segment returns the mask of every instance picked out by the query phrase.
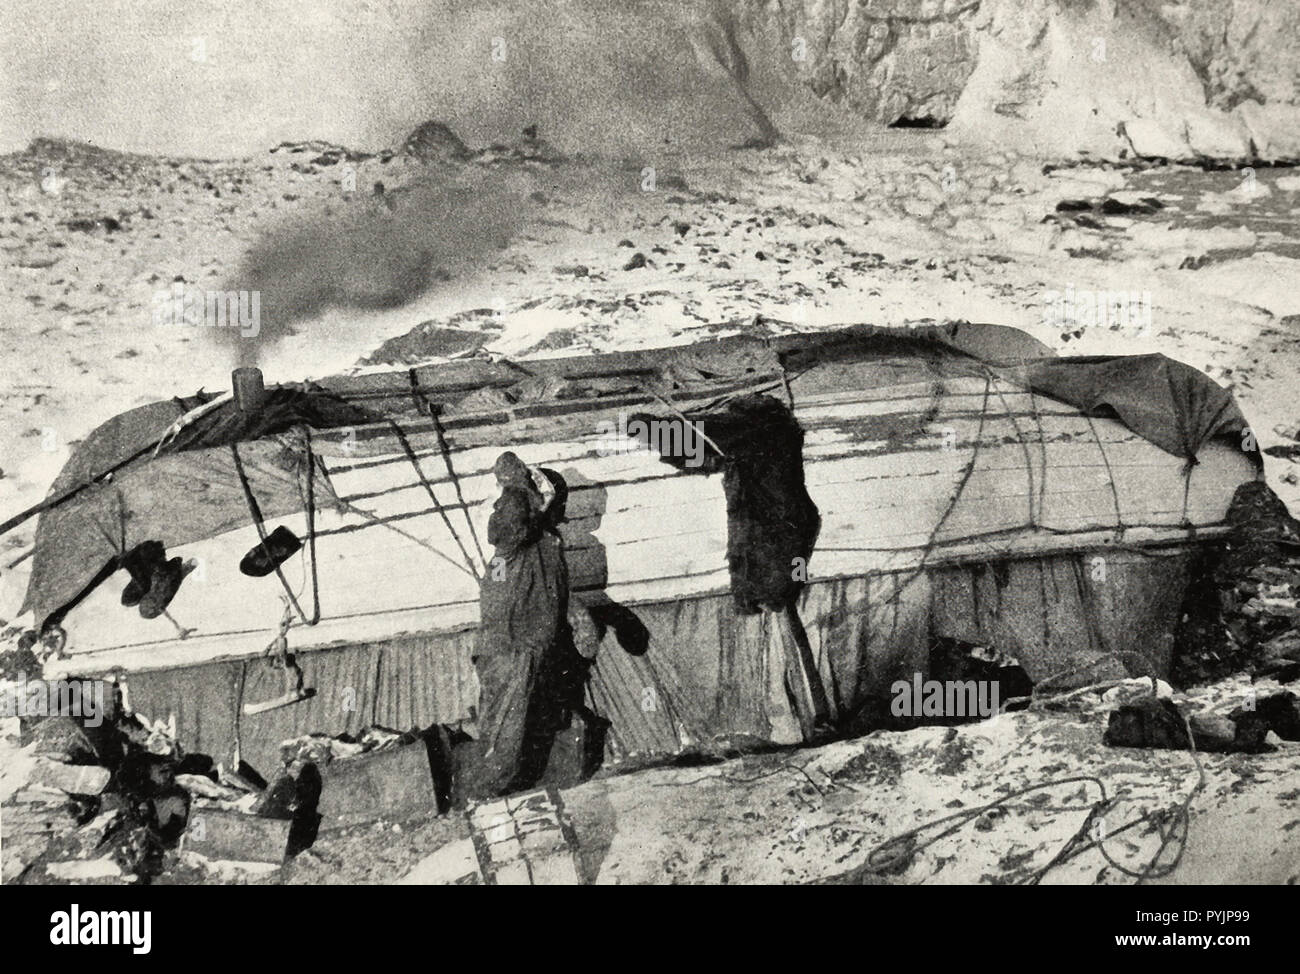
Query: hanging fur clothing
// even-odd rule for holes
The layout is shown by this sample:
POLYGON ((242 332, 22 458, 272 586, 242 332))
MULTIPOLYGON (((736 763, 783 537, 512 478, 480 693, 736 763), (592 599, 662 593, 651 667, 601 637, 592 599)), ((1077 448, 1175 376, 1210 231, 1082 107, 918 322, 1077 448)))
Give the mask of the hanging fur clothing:
MULTIPOLYGON (((807 575, 796 570, 811 556, 820 526, 820 515, 805 487, 802 452, 803 432, 790 409, 779 400, 764 394, 738 396, 722 411, 695 415, 690 418, 726 455, 709 448, 701 465, 689 467, 681 457, 664 456, 665 461, 690 472, 711 473, 721 469, 728 516, 727 551, 732 593, 739 613, 752 615, 763 609, 781 611, 796 599, 807 575)), ((645 420, 663 417, 637 416, 645 420)))

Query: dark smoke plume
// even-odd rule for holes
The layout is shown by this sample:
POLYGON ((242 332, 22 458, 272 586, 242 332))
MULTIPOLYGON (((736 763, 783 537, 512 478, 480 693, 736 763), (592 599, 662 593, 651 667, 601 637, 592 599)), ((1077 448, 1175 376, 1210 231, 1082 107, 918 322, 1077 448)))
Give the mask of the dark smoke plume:
POLYGON ((422 182, 391 192, 358 188, 358 199, 322 204, 269 230, 248 252, 234 277, 224 285, 227 290, 260 292, 260 329, 256 338, 241 337, 238 329, 215 329, 212 334, 237 343, 240 364, 255 364, 260 349, 294 332, 294 324, 311 319, 330 308, 382 309, 401 306, 419 296, 440 280, 445 280, 505 247, 526 217, 527 196, 494 173, 474 173, 451 186, 422 182))

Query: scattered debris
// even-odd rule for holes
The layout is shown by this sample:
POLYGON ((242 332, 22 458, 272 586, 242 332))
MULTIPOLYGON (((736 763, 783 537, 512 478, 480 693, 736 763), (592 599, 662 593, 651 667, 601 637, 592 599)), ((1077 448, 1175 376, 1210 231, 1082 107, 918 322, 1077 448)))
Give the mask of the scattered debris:
POLYGON ((1254 700, 1251 706, 1244 705, 1232 711, 1229 716, 1235 721, 1258 720, 1266 731, 1271 731, 1284 741, 1300 741, 1300 698, 1290 691, 1282 691, 1254 700))
POLYGON ((1146 697, 1133 703, 1125 704, 1111 712, 1103 740, 1108 746, 1186 750, 1191 743, 1181 712, 1171 700, 1146 697))
POLYGON ((1109 721, 1103 740, 1108 746, 1184 750, 1193 745, 1195 750, 1211 753, 1260 753, 1272 750, 1270 738, 1276 741, 1300 741, 1300 699, 1288 691, 1281 691, 1237 707, 1226 715, 1209 711, 1194 714, 1187 719, 1172 699, 1149 696, 1123 704, 1109 714, 1109 721))
POLYGON ((322 828, 332 828, 374 821, 398 821, 437 813, 438 803, 427 750, 422 740, 402 746, 391 746, 329 762, 322 770, 318 811, 322 828))
POLYGON ((288 852, 291 821, 211 808, 200 808, 191 816, 182 841, 182 851, 194 853, 208 860, 241 862, 282 863, 288 852))
MULTIPOLYGON (((176 842, 188 819, 191 797, 174 779, 185 758, 162 730, 125 713, 115 693, 93 720, 63 713, 19 719, 21 753, 30 756, 6 801, 0 819, 3 829, 5 881, 19 880, 37 864, 54 865, 53 875, 76 879, 110 879, 123 882, 148 881, 161 871, 166 850, 176 842), (111 860, 117 871, 106 865, 73 865, 92 861, 111 860)), ((8 770, 18 764, 7 759, 8 770)))
POLYGON ((235 802, 245 797, 246 793, 238 789, 224 786, 203 775, 191 774, 178 774, 175 778, 176 784, 194 796, 218 801, 235 802))
POLYGON ((108 785, 111 775, 108 769, 94 765, 65 764, 55 761, 43 759, 37 761, 32 776, 32 784, 61 790, 70 795, 100 795, 108 785))
POLYGON ((46 866, 46 871, 51 878, 73 881, 79 881, 114 878, 119 878, 123 876, 122 868, 110 857, 91 860, 79 860, 51 863, 46 866))
POLYGON ((1184 606, 1184 621, 1177 636, 1179 648, 1171 677, 1174 683, 1185 686, 1209 682, 1237 672, 1300 676, 1300 640, 1293 632, 1300 617, 1300 525, 1264 481, 1242 484, 1236 491, 1226 518, 1234 529, 1217 560, 1210 562, 1190 587, 1184 606))

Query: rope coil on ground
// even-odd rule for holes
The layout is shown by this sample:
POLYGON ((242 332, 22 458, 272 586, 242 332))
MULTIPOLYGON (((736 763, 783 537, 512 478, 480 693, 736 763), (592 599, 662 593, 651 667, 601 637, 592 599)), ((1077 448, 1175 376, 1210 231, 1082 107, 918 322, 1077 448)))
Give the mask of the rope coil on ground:
MULTIPOLYGON (((1024 787, 983 805, 950 814, 895 835, 874 847, 868 855, 863 871, 872 874, 891 873, 904 868, 919 852, 968 825, 986 812, 1032 792, 1076 782, 1095 783, 1102 795, 1091 807, 1083 823, 1050 861, 1026 878, 1022 884, 1037 885, 1053 868, 1095 847, 1109 865, 1140 883, 1172 874, 1180 864, 1190 833, 1190 809, 1192 801, 1206 786, 1206 776, 1188 720, 1180 713, 1198 778, 1194 787, 1172 810, 1172 825, 1165 829, 1165 814, 1160 810, 1145 812, 1129 822, 1080 846, 1080 840, 1106 812, 1118 805, 1119 799, 1110 797, 1104 782, 1094 774, 1051 779, 1024 787), (1144 823, 1153 822, 1161 837, 1160 847, 1144 867, 1135 870, 1117 861, 1104 846, 1105 839, 1144 823), (948 822, 956 823, 918 845, 915 840, 922 833, 948 822), (1172 859, 1162 865, 1161 860, 1168 848, 1176 843, 1176 851, 1172 859), (906 848, 881 858, 888 851, 901 845, 906 848)), ((1115 651, 1083 664, 1051 675, 1037 685, 1031 695, 1006 701, 999 710, 1000 715, 1010 704, 1028 700, 1031 707, 1075 696, 1116 682, 1089 685, 1044 698, 1038 696, 1039 687, 1095 666, 1110 659, 1134 658, 1141 661, 1151 674, 1153 698, 1157 688, 1155 672, 1149 659, 1136 651, 1115 651)))

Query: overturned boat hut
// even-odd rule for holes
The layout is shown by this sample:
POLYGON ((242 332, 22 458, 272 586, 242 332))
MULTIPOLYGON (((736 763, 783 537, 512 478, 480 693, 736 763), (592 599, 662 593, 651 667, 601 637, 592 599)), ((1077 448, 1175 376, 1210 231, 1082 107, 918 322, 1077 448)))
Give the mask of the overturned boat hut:
POLYGON ((479 692, 470 656, 477 619, 478 578, 488 568, 485 525, 496 491, 491 467, 503 449, 560 474, 569 486, 565 539, 575 600, 590 612, 599 640, 588 705, 611 722, 606 758, 667 755, 722 741, 796 742, 803 733, 787 686, 791 652, 770 613, 741 614, 731 594, 724 478, 653 450, 629 433, 628 416, 658 417, 708 435, 711 419, 741 397, 763 395, 785 404, 803 431, 803 479, 821 520, 796 605, 834 720, 846 720, 925 668, 936 637, 999 647, 1039 680, 1115 654, 1135 654, 1163 673, 1170 664, 1173 632, 1197 547, 1219 539, 1235 488, 1260 476, 1260 458, 1233 398, 1202 373, 1162 356, 1060 358, 1027 335, 1001 326, 964 324, 909 330, 856 327, 830 332, 741 336, 674 348, 527 361, 474 359, 154 403, 119 415, 84 439, 42 504, 25 604, 37 627, 63 626, 67 646, 46 672, 116 678, 137 714, 170 727, 186 749, 273 770, 281 741, 304 733, 353 734, 370 725, 420 729, 470 718, 479 692), (191 564, 166 612, 151 620, 123 603, 124 557, 152 540, 191 564), (284 692, 284 676, 261 657, 281 632, 314 696, 293 706, 258 710, 284 692), (279 527, 304 543, 276 572, 250 576, 240 561, 279 527))

